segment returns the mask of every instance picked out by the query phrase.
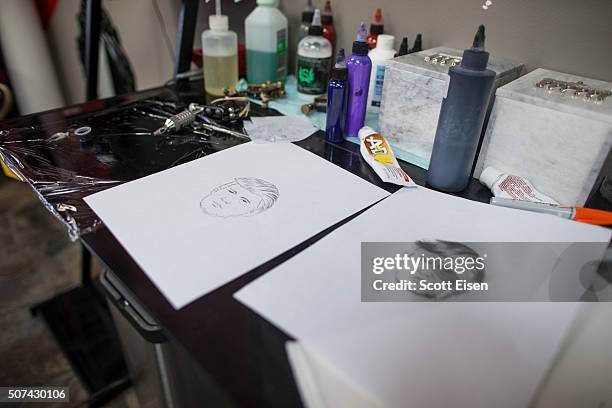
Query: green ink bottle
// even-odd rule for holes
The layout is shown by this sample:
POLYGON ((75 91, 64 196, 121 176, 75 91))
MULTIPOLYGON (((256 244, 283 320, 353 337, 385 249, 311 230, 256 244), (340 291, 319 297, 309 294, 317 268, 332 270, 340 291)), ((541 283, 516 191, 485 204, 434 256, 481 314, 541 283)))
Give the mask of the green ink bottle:
POLYGON ((258 84, 268 81, 285 81, 287 75, 288 53, 288 20, 277 7, 277 0, 257 0, 257 6, 245 20, 245 32, 247 64, 247 79, 249 83, 258 84))
POLYGON ((314 13, 312 23, 309 29, 308 36, 304 37, 298 44, 297 57, 297 68, 298 90, 299 94, 312 95, 321 95, 326 93, 331 66, 332 52, 332 44, 323 35, 323 29, 321 25, 321 17, 320 10, 316 9, 314 13))

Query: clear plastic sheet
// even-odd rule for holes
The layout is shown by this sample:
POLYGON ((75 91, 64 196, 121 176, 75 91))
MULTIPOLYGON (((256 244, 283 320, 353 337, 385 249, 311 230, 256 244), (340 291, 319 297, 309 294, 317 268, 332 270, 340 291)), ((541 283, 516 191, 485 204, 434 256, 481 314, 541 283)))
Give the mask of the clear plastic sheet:
POLYGON ((0 157, 7 167, 23 181, 29 183, 47 209, 66 225, 69 235, 72 240, 99 227, 102 223, 84 201, 84 197, 127 181, 145 176, 244 142, 244 140, 233 136, 198 129, 197 123, 192 127, 162 137, 151 134, 161 126, 166 118, 186 109, 188 103, 182 101, 181 97, 167 88, 162 88, 151 98, 151 91, 143 95, 149 99, 131 102, 129 97, 117 98, 21 118, 0 124, 0 157), (96 103, 102 104, 100 110, 96 110, 96 103))

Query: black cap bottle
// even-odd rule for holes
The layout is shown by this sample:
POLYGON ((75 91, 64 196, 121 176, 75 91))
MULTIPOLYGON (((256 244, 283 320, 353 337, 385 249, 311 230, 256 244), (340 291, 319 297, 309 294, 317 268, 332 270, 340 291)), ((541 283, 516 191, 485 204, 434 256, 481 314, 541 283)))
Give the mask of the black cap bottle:
POLYGON ((352 50, 352 55, 367 56, 369 51, 369 47, 367 41, 367 33, 365 23, 361 22, 359 31, 356 39, 353 43, 352 50))
POLYGON ((323 36, 323 29, 321 25, 321 14, 319 9, 316 9, 309 29, 309 35, 305 37, 298 43, 297 52, 297 78, 298 82, 297 87, 298 93, 309 95, 321 95, 325 93, 329 77, 333 54, 332 44, 323 36))
POLYGON ((308 35, 308 31, 314 14, 314 9, 312 4, 312 0, 307 0, 306 8, 302 11, 301 18, 301 24, 299 29, 298 38, 298 43, 304 37, 308 35))
POLYGON ((465 50, 461 64, 449 68, 449 80, 448 91, 442 103, 427 178, 427 184, 436 189, 446 192, 457 192, 465 189, 468 185, 478 147, 480 143, 483 126, 491 97, 496 73, 486 68, 489 55, 484 48, 485 39, 484 28, 481 24, 475 37, 472 48, 465 50))
POLYGON ((346 118, 347 100, 348 84, 347 86, 348 70, 343 48, 339 48, 338 54, 334 68, 332 70, 331 78, 328 84, 327 92, 326 125, 325 131, 326 133, 326 140, 335 143, 344 141, 344 131, 346 118))

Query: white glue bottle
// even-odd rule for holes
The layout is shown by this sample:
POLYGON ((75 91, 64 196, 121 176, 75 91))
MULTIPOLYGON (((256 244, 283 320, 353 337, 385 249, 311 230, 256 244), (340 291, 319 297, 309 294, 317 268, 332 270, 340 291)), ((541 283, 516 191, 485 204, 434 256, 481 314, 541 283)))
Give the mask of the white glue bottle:
POLYGON ((332 50, 333 48, 331 42, 324 37, 321 22, 320 10, 316 9, 314 13, 311 25, 307 36, 300 40, 297 51, 297 76, 298 84, 297 89, 300 94, 311 95, 321 95, 326 92, 331 68, 332 50))
POLYGON ((371 112, 378 112, 380 108, 385 70, 385 61, 393 58, 396 52, 393 48, 395 37, 391 35, 381 34, 377 38, 377 44, 375 48, 369 51, 368 55, 372 62, 372 68, 370 76, 369 88, 367 106, 367 110, 371 112))
POLYGON ((237 34, 228 29, 228 16, 221 14, 220 0, 216 0, 216 15, 209 15, 209 30, 202 32, 202 44, 204 83, 206 92, 215 96, 224 96, 224 88, 229 88, 235 86, 238 80, 237 34))

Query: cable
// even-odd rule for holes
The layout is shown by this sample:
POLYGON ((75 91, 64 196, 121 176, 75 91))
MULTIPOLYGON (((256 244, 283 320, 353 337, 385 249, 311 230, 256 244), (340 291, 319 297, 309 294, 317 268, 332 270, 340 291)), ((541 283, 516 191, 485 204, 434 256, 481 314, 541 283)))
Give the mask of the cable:
POLYGON ((166 25, 163 16, 159 7, 158 0, 153 0, 153 7, 157 17, 159 23, 162 29, 162 33, 166 47, 172 61, 174 61, 175 53, 168 35, 166 25))

